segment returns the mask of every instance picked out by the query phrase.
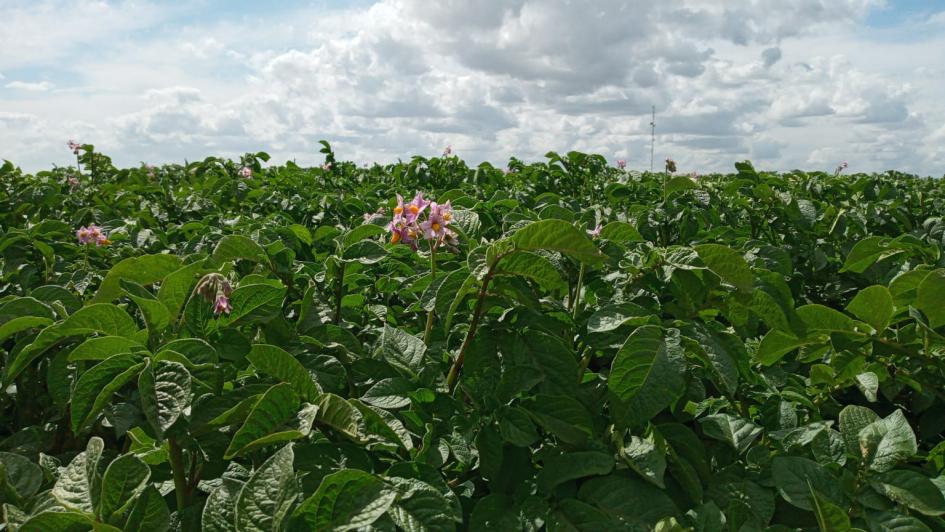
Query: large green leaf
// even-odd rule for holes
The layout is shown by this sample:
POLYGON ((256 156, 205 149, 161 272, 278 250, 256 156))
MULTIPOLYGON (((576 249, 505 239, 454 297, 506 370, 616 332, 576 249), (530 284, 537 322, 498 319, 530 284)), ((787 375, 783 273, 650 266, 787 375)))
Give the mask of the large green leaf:
POLYGON ((901 410, 897 410, 885 418, 877 420, 862 428, 858 434, 859 449, 864 461, 870 469, 881 472, 890 470, 898 463, 906 460, 915 455, 918 449, 915 434, 905 416, 901 410))
POLYGON ((846 447, 847 452, 852 455, 862 459, 863 455, 860 448, 859 435, 861 430, 872 423, 880 419, 880 417, 868 408, 857 405, 848 405, 840 412, 839 417, 840 432, 846 447))
POLYGON ((557 251, 585 263, 596 263, 602 261, 604 257, 589 238, 570 223, 555 219, 548 219, 530 223, 517 231, 511 236, 511 241, 516 249, 524 251, 534 251, 538 250, 557 251))
POLYGON ((138 381, 142 410, 159 437, 178 420, 190 405, 193 397, 193 392, 191 386, 191 376, 185 366, 179 363, 165 360, 160 360, 153 363, 140 374, 138 381))
MULTIPOLYGON (((281 383, 272 387, 263 394, 254 405, 242 425, 234 435, 222 458, 228 460, 254 447, 253 442, 271 434, 276 429, 288 422, 296 416, 300 405, 299 398, 289 383, 281 383)), ((303 436, 299 433, 297 437, 303 436)))
POLYGON ((651 525, 665 517, 679 515, 679 509, 667 493, 649 482, 619 471, 606 476, 593 478, 582 483, 578 493, 578 498, 585 502, 599 507, 606 512, 619 517, 623 522, 651 525))
POLYGON ((279 530, 298 494, 293 464, 294 456, 292 444, 290 442, 266 460, 250 477, 240 491, 235 503, 235 529, 248 532, 268 532, 274 530, 279 530))
POLYGON ((40 467, 21 455, 5 452, 0 452, 0 486, 7 482, 15 492, 16 496, 22 499, 28 499, 38 492, 43 483, 43 471, 40 467))
POLYGON ((700 258, 707 267, 724 281, 732 285, 741 292, 750 292, 754 283, 754 276, 749 265, 745 260, 742 254, 727 246, 716 244, 702 244, 694 247, 700 258))
POLYGON ((63 339, 72 336, 82 336, 94 333, 131 338, 137 333, 138 329, 133 319, 123 309, 108 303, 99 303, 84 307, 62 321, 45 328, 32 343, 19 352, 6 369, 5 382, 10 383, 34 360, 51 347, 63 339))
POLYGON ((398 496, 398 492, 378 477, 369 473, 354 469, 344 469, 324 477, 317 490, 294 511, 290 530, 330 530, 339 532, 362 529, 371 525, 391 507, 398 496))
POLYGON ((389 326, 385 324, 378 342, 378 355, 394 366, 412 375, 419 373, 423 364, 426 347, 422 340, 400 329, 389 326))
POLYGON ((881 333, 887 326, 894 312, 894 305, 892 296, 887 288, 881 285, 874 285, 859 291, 847 306, 846 310, 861 320, 869 324, 881 333))
POLYGON ((945 323, 945 305, 942 304, 945 299, 945 269, 937 269, 928 274, 918 286, 916 290, 916 299, 914 305, 925 314, 928 319, 930 327, 934 329, 939 327, 945 323))
POLYGON ((240 286, 233 291, 230 297, 230 302, 233 310, 230 314, 219 318, 219 326, 226 326, 241 325, 257 321, 265 321, 278 314, 282 307, 283 301, 286 295, 286 287, 265 283, 254 283, 240 286))
POLYGON ((878 490, 894 501, 923 514, 931 516, 937 516, 945 514, 945 494, 926 476, 911 470, 891 470, 879 475, 874 479, 873 484, 878 490))
POLYGON ((745 452, 750 444, 761 434, 763 429, 749 420, 728 414, 721 413, 707 416, 699 420, 703 431, 709 437, 728 443, 739 453, 745 452))
POLYGON ((236 500, 245 482, 225 475, 220 479, 220 485, 213 490, 209 495, 202 511, 201 523, 203 532, 230 532, 235 525, 236 500))
POLYGON ((77 434, 94 422, 116 392, 133 379, 145 366, 145 362, 139 362, 140 357, 129 354, 120 354, 112 356, 97 364, 83 374, 79 379, 72 394, 71 405, 71 415, 72 431, 77 434))
POLYGON ((527 252, 516 252, 502 259, 496 271, 496 275, 512 275, 524 277, 533 281, 545 290, 563 289, 567 286, 555 266, 546 258, 538 254, 527 252))
POLYGON ((794 456, 778 456, 772 461, 771 468, 775 485, 782 496, 787 502, 797 507, 810 511, 814 509, 811 497, 811 489, 822 495, 835 504, 842 505, 844 501, 838 480, 829 471, 819 464, 811 460, 794 456))
POLYGON ((113 266, 106 275, 91 302, 96 303, 108 303, 119 297, 122 291, 120 285, 121 280, 129 280, 141 285, 148 285, 160 281, 181 267, 181 259, 175 255, 165 254, 158 254, 126 258, 113 266))
POLYGON ((297 394, 304 400, 312 402, 320 395, 321 391, 309 372, 295 357, 279 347, 265 344, 253 344, 247 358, 257 370, 278 380, 289 383, 297 394))
POLYGON ((117 458, 110 463, 103 476, 101 484, 101 493, 97 514, 106 522, 111 520, 112 515, 131 505, 144 489, 151 474, 149 466, 134 454, 126 454, 117 458))
POLYGON ((659 327, 647 325, 635 330, 618 352, 613 362, 607 386, 613 394, 627 405, 623 415, 627 424, 633 426, 647 421, 676 400, 682 393, 685 386, 685 364, 677 330, 665 334, 659 327))
POLYGON ((125 523, 124 530, 157 531, 169 530, 170 522, 170 513, 164 499, 158 490, 152 486, 147 485, 138 497, 125 523))
POLYGON ((239 235, 228 235, 220 239, 210 258, 210 262, 215 265, 220 265, 225 262, 243 259, 267 265, 269 264, 269 258, 264 249, 255 241, 245 236, 239 235))
POLYGON ((51 494, 59 503, 68 508, 91 514, 93 513, 97 505, 100 480, 98 470, 98 463, 104 449, 104 441, 98 437, 92 437, 88 442, 86 449, 75 456, 69 464, 61 472, 52 489, 51 494))
POLYGON ((605 475, 613 470, 615 463, 612 454, 595 451, 584 451, 561 454, 545 461, 543 468, 537 478, 539 487, 546 493, 550 493, 553 488, 562 482, 587 477, 605 475))

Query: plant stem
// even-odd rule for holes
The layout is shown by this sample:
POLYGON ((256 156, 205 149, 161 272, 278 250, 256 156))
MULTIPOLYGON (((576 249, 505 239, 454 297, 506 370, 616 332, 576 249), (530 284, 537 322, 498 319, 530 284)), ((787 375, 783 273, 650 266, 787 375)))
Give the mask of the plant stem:
POLYGON ((175 490, 176 505, 179 512, 183 510, 186 504, 186 497, 188 488, 184 468, 184 462, 182 449, 174 438, 168 438, 170 463, 172 470, 175 490))
POLYGON ((335 310, 333 322, 337 326, 340 322, 342 305, 342 301, 344 294, 344 278, 346 266, 346 262, 341 262, 339 274, 337 278, 336 293, 335 310))
POLYGON ((576 321, 579 312, 581 291, 582 291, 583 280, 585 273, 585 267, 584 263, 581 263, 576 287, 575 289, 573 301, 571 301, 572 305, 572 319, 576 321))
POLYGON ((459 373, 463 365, 466 353, 474 337, 482 314, 484 302, 488 286, 492 276, 492 270, 491 268, 482 282, 482 286, 479 292, 477 301, 471 323, 460 350, 459 354, 449 370, 447 381, 448 388, 451 394, 454 389, 458 379, 459 373))
MULTIPOLYGON (((427 318, 423 340, 425 345, 428 345, 432 329, 434 318, 434 310, 431 309, 428 313, 427 318)), ((431 285, 436 277, 436 250, 435 243, 431 240, 430 247, 430 258, 431 280, 431 285)))

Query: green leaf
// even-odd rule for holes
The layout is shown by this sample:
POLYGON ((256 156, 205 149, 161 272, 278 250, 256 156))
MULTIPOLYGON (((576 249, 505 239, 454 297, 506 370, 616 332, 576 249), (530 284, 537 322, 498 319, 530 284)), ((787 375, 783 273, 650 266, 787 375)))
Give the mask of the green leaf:
MULTIPOLYGON (((24 457, 17 454, 5 452, 0 452, 0 485, 7 481, 20 499, 28 499, 38 492, 44 480, 42 468, 24 457)), ((4 495, 0 491, 0 499, 4 495)))
POLYGON ((376 242, 369 240, 362 240, 352 244, 345 248, 341 258, 346 262, 358 262, 362 264, 373 264, 379 262, 387 256, 388 252, 384 247, 376 242))
POLYGON ((363 240, 373 238, 384 234, 388 231, 382 226, 374 224, 363 224, 353 228, 343 235, 343 243, 345 247, 349 247, 363 240))
POLYGON ((347 401, 341 397, 334 394, 326 393, 321 395, 317 402, 318 410, 315 422, 328 427, 360 443, 364 443, 366 439, 363 424, 363 415, 347 401))
POLYGON ((502 407, 496 413, 498 423, 499 433, 506 442, 521 447, 528 447, 536 442, 540 437, 534 424, 528 415, 527 411, 520 407, 502 407))
POLYGON ((202 532, 229 532, 234 529, 235 523, 236 501, 240 491, 245 486, 244 482, 224 475, 221 479, 220 485, 210 493, 204 506, 201 520, 202 532))
POLYGON ((282 523, 297 496, 297 485, 293 466, 294 454, 291 442, 274 454, 261 465, 251 476, 240 491, 235 504, 235 529, 248 532, 267 532, 280 529, 282 523))
POLYGON ((286 287, 264 283, 250 284, 240 286, 233 291, 230 297, 230 302, 233 310, 230 314, 222 317, 218 320, 219 326, 223 327, 246 324, 257 321, 266 321, 270 319, 281 311, 283 301, 286 295, 286 287))
POLYGON ((469 275, 467 268, 459 268, 438 277, 426 288, 421 296, 420 301, 421 306, 425 311, 435 310, 441 320, 445 319, 447 313, 453 301, 463 296, 460 291, 469 275))
POLYGON ((892 470, 880 474, 873 480, 873 484, 876 489, 894 501, 920 513, 931 516, 937 516, 945 514, 945 494, 926 476, 911 470, 892 470))
POLYGON ((818 343, 822 341, 820 337, 816 336, 798 338, 792 334, 786 333, 776 329, 770 329, 761 342, 755 355, 755 361, 760 364, 766 366, 770 366, 775 364, 782 358, 789 353, 801 347, 818 343))
POLYGON ((680 397, 685 387, 685 363, 679 341, 678 331, 674 330, 667 335, 657 326, 647 325, 636 329, 617 353, 612 365, 608 387, 620 400, 628 403, 624 414, 628 427, 647 421, 680 397))
POLYGON ((600 233, 600 238, 616 242, 641 242, 646 241, 635 227, 629 223, 617 221, 613 221, 603 226, 600 233))
POLYGON ((691 177, 679 175, 681 176, 674 176, 667 178, 664 182, 664 192, 667 196, 675 192, 688 190, 698 187, 691 177))
POLYGON ((773 459, 771 467, 774 483, 784 499, 789 503, 804 510, 813 511, 811 496, 812 490, 824 495, 827 499, 836 504, 843 504, 843 498, 838 479, 833 476, 821 465, 811 460, 794 456, 778 456, 773 459))
POLYGON ((111 357, 97 364, 83 374, 76 383, 71 402, 71 420, 73 433, 77 434, 94 422, 110 400, 112 395, 128 383, 141 371, 145 364, 139 361, 140 357, 129 354, 119 354, 111 357))
POLYGON ((423 365, 426 346, 422 340, 400 329, 385 325, 378 342, 378 355, 392 365, 412 375, 418 374, 423 365))
POLYGON ((945 299, 945 269, 938 269, 929 273, 919 285, 916 290, 917 295, 914 306, 923 312, 928 319, 930 328, 935 329, 945 324, 945 307, 942 303, 945 299))
POLYGON ((98 465, 104 446, 103 440, 98 437, 92 437, 88 442, 86 449, 75 456, 60 474, 51 491, 52 496, 61 504, 67 508, 77 510, 91 515, 94 511, 98 497, 97 489, 100 482, 97 471, 98 465))
POLYGON ((861 459, 863 458, 860 448, 859 439, 859 434, 862 429, 881 418, 868 408, 856 405, 848 405, 840 412, 839 417, 840 431, 848 453, 853 455, 861 459))
POLYGON ((321 390, 308 371, 295 357, 279 347, 265 344, 254 344, 246 357, 258 371, 290 384, 295 392, 305 401, 312 402, 321 394, 321 390))
POLYGON ((578 492, 578 499, 597 506, 627 523, 653 525, 662 518, 679 515, 679 510, 667 493, 648 482, 633 476, 626 472, 614 472, 607 476, 589 479, 582 484, 578 492))
POLYGON ((126 258, 113 266, 106 275, 91 302, 96 303, 108 303, 119 297, 122 292, 120 285, 121 280, 129 280, 141 285, 148 285, 160 281, 170 274, 180 268, 181 259, 175 255, 167 254, 158 254, 126 258))
POLYGON ((21 350, 7 367, 5 378, 5 383, 9 384, 34 360, 51 347, 63 339, 72 336, 80 336, 96 333, 133 338, 139 329, 132 318, 122 309, 114 305, 106 303, 88 305, 79 310, 61 322, 52 325, 43 330, 30 345, 21 350))
POLYGON ((846 307, 847 312, 851 313, 859 319, 869 324, 879 332, 885 330, 894 312, 894 304, 889 289, 881 285, 874 285, 859 291, 846 307))
POLYGON ((395 486, 399 493, 395 504, 389 509, 388 514, 397 526, 408 532, 453 532, 460 517, 451 514, 446 511, 451 505, 444 495, 434 487, 417 479, 412 479, 393 477, 389 479, 395 486))
POLYGON ((198 275, 206 270, 202 260, 184 266, 166 276, 162 281, 156 297, 168 310, 171 324, 175 324, 198 279, 198 275))
POLYGON ((240 428, 233 437, 223 456, 226 461, 242 453, 256 441, 270 434, 276 429, 295 417, 299 409, 300 403, 298 395, 293 391, 293 387, 287 383, 282 383, 271 387, 263 394, 255 404, 240 428))
POLYGON ((104 360, 114 355, 132 353, 140 351, 146 351, 146 348, 139 342, 133 339, 117 336, 105 336, 99 337, 91 338, 83 342, 69 353, 68 360, 71 362, 83 360, 104 360))
POLYGON ((630 441, 624 445, 618 450, 618 454, 630 468, 646 480, 661 488, 665 488, 664 475, 666 468, 666 458, 664 452, 654 444, 653 440, 641 438, 637 436, 631 436, 630 441))
POLYGON ((83 532, 93 530, 94 521, 87 514, 70 511, 62 511, 53 509, 44 511, 32 516, 18 528, 18 532, 83 532))
POLYGON ((879 261, 904 252, 904 249, 897 247, 890 247, 890 239, 886 237, 876 236, 871 236, 857 242, 847 256, 843 266, 839 272, 850 271, 856 273, 862 273, 875 263, 879 261))
POLYGON ((796 312, 798 316, 804 323, 808 330, 815 331, 840 332, 854 332, 856 329, 856 322, 844 314, 832 308, 817 304, 809 304, 797 308, 796 312))
POLYGON ((344 531, 361 529, 368 527, 384 514, 392 506, 398 495, 397 491, 376 476, 366 472, 354 469, 344 469, 324 477, 315 493, 303 502, 294 512, 290 530, 321 530, 344 531))
POLYGON ((858 433, 860 455, 871 470, 882 472, 890 470, 899 462, 907 460, 916 454, 918 450, 915 435, 905 416, 901 410, 896 410, 893 414, 869 424, 858 433))
POLYGON ((548 219, 530 223, 517 231, 511 236, 511 241, 517 250, 528 251, 544 250, 560 252, 576 260, 586 263, 597 263, 602 261, 604 257, 589 238, 570 223, 555 219, 548 219))
POLYGON ((191 387, 191 375, 182 364, 164 360, 154 362, 149 368, 141 372, 138 382, 142 410, 159 437, 163 437, 164 432, 174 424, 183 414, 185 409, 190 406, 193 395, 191 387))
POLYGON ((694 247, 700 258, 709 270, 716 274, 725 282, 734 286, 741 292, 751 292, 754 282, 754 276, 743 255, 727 246, 715 244, 702 244, 694 247))
POLYGON ((496 275, 510 275, 524 277, 533 281, 545 290, 565 289, 567 285, 559 272, 551 262, 543 256, 527 252, 515 252, 502 259, 496 271, 496 275))
POLYGON ((551 493, 552 489, 559 484, 571 480, 592 476, 606 475, 612 471, 615 465, 613 455, 596 451, 586 451, 561 454, 550 458, 544 462, 544 466, 537 478, 539 487, 546 493, 551 493))
POLYGON ((571 396, 538 394, 531 400, 523 404, 528 411, 543 428, 553 434, 566 443, 577 444, 583 444, 593 432, 593 424, 591 415, 583 404, 571 396))
POLYGON ((149 466, 136 456, 132 454, 127 454, 118 457, 110 463, 103 476, 101 486, 101 493, 97 515, 106 522, 111 521, 113 514, 132 504, 135 499, 144 489, 151 474, 149 466))
POLYGON ((212 265, 221 265, 225 262, 243 259, 266 265, 270 264, 268 256, 263 248, 255 241, 245 236, 239 235, 227 235, 220 240, 214 250, 209 260, 212 265))
POLYGON ((849 517, 846 512, 838 506, 815 491, 811 487, 810 492, 813 506, 813 510, 821 532, 846 532, 851 530, 851 525, 849 517))
POLYGON ((135 502, 123 529, 127 530, 148 531, 161 531, 168 530, 170 526, 170 513, 164 499, 155 487, 149 485, 145 487, 135 502))
POLYGON ((31 329, 44 327, 54 322, 51 318, 36 316, 20 316, 7 321, 0 325, 0 342, 4 342, 8 338, 18 333, 31 329))
POLYGON ((703 431, 707 436, 730 444, 739 454, 745 452, 752 442, 762 433, 763 429, 749 420, 723 413, 703 417, 699 420, 703 431))
POLYGON ((380 380, 367 390, 361 398, 364 402, 380 408, 391 409, 395 409, 402 408, 410 404, 409 393, 415 390, 416 386, 403 378, 395 377, 380 380))

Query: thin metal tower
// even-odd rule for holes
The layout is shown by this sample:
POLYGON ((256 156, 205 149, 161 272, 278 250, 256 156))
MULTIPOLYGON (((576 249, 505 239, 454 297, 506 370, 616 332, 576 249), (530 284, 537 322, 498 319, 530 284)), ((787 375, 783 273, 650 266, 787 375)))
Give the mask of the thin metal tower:
POLYGON ((650 172, 652 173, 654 169, 654 158, 655 136, 655 104, 652 108, 652 116, 650 124, 651 128, 651 151, 650 172))

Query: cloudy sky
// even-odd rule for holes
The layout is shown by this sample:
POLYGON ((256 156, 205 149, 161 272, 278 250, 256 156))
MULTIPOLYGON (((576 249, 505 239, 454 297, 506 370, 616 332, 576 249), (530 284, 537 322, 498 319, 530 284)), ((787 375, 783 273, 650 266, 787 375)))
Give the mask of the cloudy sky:
POLYGON ((231 0, 166 1, 0 0, 0 156, 30 170, 70 163, 69 138, 94 144, 120 164, 157 163, 266 150, 278 161, 320 162, 317 140, 328 139, 342 158, 365 162, 439 154, 447 144, 471 163, 488 160, 503 166, 510 155, 537 161, 549 150, 594 152, 641 169, 649 167, 650 107, 656 105, 656 158, 674 157, 682 171, 730 170, 734 161, 748 158, 764 169, 832 169, 842 160, 858 171, 902 170, 941 177, 945 168, 945 0, 463 0, 325 0, 310 2, 231 0))

